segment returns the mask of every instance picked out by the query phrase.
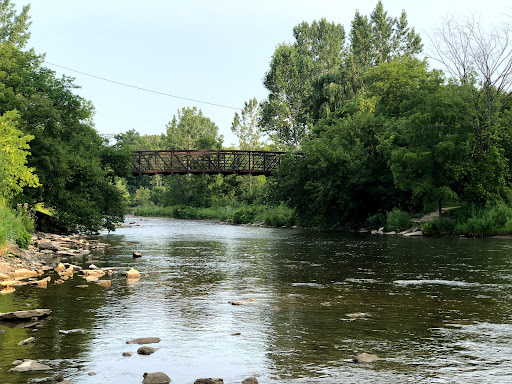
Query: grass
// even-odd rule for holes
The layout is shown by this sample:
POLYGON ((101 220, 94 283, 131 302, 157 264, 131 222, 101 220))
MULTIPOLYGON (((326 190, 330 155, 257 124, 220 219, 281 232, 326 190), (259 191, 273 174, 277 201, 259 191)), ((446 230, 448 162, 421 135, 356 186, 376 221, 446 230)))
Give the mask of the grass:
POLYGON ((146 205, 134 207, 133 214, 137 216, 156 217, 168 217, 182 219, 190 219, 203 220, 214 219, 224 221, 229 221, 235 224, 247 224, 257 222, 262 222, 266 225, 278 227, 281 226, 292 226, 294 223, 294 211, 282 204, 278 206, 266 205, 258 205, 239 204, 235 205, 222 205, 203 208, 184 206, 170 206, 164 207, 152 205, 146 205))

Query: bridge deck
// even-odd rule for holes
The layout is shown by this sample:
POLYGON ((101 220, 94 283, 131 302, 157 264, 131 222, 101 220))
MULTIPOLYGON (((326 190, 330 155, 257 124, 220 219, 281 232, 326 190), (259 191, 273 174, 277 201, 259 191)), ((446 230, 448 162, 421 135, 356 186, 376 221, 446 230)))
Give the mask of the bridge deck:
POLYGON ((134 152, 132 162, 132 175, 155 174, 237 174, 270 175, 276 170, 280 163, 280 158, 283 152, 254 151, 228 150, 171 150, 165 151, 162 150, 158 151, 138 151, 134 152))

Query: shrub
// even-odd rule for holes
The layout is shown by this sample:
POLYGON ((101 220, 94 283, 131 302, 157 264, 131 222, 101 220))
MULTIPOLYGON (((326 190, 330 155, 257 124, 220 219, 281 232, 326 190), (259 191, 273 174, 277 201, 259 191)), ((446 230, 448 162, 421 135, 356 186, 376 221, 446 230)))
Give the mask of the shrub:
POLYGON ((443 235, 452 234, 454 231, 456 225, 456 221, 451 218, 441 217, 442 218, 437 217, 433 221, 423 224, 422 228, 424 233, 428 235, 438 236, 443 235))
POLYGON ((0 205, 0 247, 4 247, 7 243, 9 241, 16 244, 21 248, 26 248, 30 245, 33 229, 34 231, 34 220, 26 205, 19 205, 16 211, 0 205))
POLYGON ((243 207, 234 212, 233 216, 232 217, 232 222, 235 224, 245 224, 254 222, 256 214, 256 209, 252 206, 243 206, 243 207))
POLYGON ((395 231, 397 232, 402 231, 411 227, 412 223, 411 214, 396 208, 391 211, 387 213, 386 222, 385 226, 387 231, 395 231))
POLYGON ((369 228, 374 229, 379 228, 386 225, 387 217, 387 216, 384 212, 380 211, 380 212, 370 216, 366 219, 364 224, 365 228, 369 228))

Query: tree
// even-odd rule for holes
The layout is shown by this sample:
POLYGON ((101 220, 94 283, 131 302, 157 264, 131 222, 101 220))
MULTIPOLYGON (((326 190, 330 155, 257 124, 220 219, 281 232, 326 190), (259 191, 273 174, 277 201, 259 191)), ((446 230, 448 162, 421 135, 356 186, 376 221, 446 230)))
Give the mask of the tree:
POLYGON ((166 141, 167 149, 220 149, 222 145, 223 137, 218 134, 218 128, 216 124, 208 118, 203 115, 202 111, 195 107, 191 108, 185 107, 180 110, 166 126, 166 141))
POLYGON ((351 24, 351 29, 349 35, 349 43, 342 63, 338 70, 319 77, 314 83, 314 101, 312 105, 312 117, 317 120, 334 112, 343 110, 345 103, 356 97, 360 96, 365 90, 364 78, 367 71, 383 62, 387 62, 397 57, 414 56, 421 52, 423 47, 421 39, 414 29, 409 27, 405 11, 402 12, 399 18, 391 18, 385 10, 380 0, 369 17, 361 15, 357 10, 351 24))
POLYGON ((4 204, 21 192, 24 187, 35 187, 39 186, 39 182, 33 168, 27 166, 27 156, 31 153, 27 152, 30 148, 28 142, 33 139, 33 136, 23 134, 17 127, 19 124, 19 114, 15 111, 11 111, 3 114, 0 118, 0 204, 4 204))
POLYGON ((239 149, 244 150, 259 150, 264 145, 261 141, 262 136, 262 132, 259 126, 260 107, 258 101, 254 98, 245 103, 243 110, 242 108, 241 115, 235 113, 231 129, 233 133, 235 133, 239 139, 239 149))
POLYGON ((269 70, 265 75, 263 83, 269 92, 268 99, 261 103, 262 112, 261 125, 270 136, 276 138, 279 144, 290 147, 299 148, 304 141, 309 138, 313 121, 310 117, 312 90, 312 83, 315 78, 336 69, 341 61, 345 35, 343 26, 322 19, 320 22, 314 21, 311 25, 304 22, 295 27, 293 32, 296 40, 293 45, 282 44, 277 47, 271 60, 269 70))
POLYGON ((0 41, 12 44, 18 48, 24 48, 26 45, 30 36, 28 29, 31 23, 29 13, 30 5, 23 6, 21 12, 17 14, 13 3, 9 0, 1 0, 0 5, 0 41))
POLYGON ((377 98, 378 112, 387 116, 386 130, 380 138, 379 150, 385 154, 396 186, 401 189, 412 192, 412 199, 425 205, 432 202, 437 204, 440 216, 444 202, 457 199, 463 168, 469 152, 469 134, 467 116, 468 109, 461 96, 460 88, 453 84, 446 86, 439 70, 428 71, 426 62, 406 57, 382 64, 369 71, 368 76, 372 83, 368 87, 371 94, 377 98))
POLYGON ((445 18, 431 38, 433 50, 430 57, 443 65, 452 78, 466 88, 466 101, 472 106, 473 132, 470 159, 465 170, 466 187, 465 194, 467 199, 474 202, 483 203, 487 201, 502 198, 508 188, 510 181, 508 160, 504 157, 503 141, 507 140, 507 135, 500 127, 500 117, 508 103, 512 84, 512 25, 507 23, 489 28, 484 27, 481 21, 472 16, 460 18, 453 17, 445 18))

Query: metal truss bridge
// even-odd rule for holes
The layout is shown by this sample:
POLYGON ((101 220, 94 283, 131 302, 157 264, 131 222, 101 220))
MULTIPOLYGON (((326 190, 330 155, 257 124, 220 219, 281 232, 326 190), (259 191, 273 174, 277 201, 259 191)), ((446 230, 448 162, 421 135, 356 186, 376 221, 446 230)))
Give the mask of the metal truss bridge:
POLYGON ((270 175, 279 167, 281 155, 285 152, 252 151, 234 150, 160 150, 156 151, 134 151, 131 170, 133 175, 142 175, 146 174, 150 175, 159 174, 167 175, 172 174, 222 174, 227 175, 231 174, 270 175))

